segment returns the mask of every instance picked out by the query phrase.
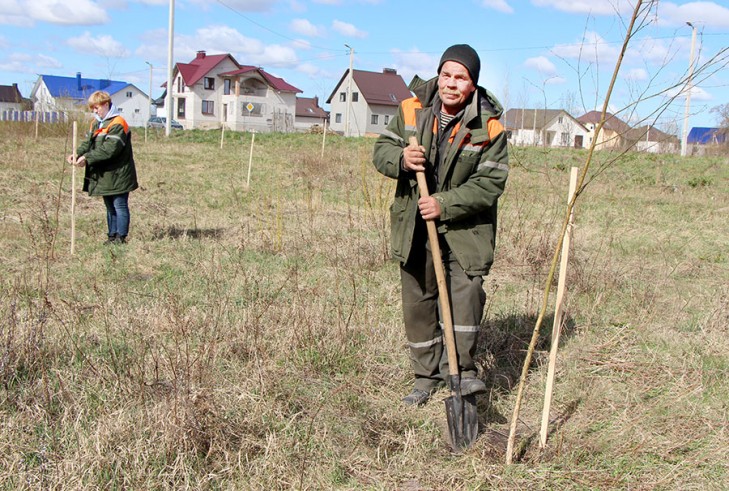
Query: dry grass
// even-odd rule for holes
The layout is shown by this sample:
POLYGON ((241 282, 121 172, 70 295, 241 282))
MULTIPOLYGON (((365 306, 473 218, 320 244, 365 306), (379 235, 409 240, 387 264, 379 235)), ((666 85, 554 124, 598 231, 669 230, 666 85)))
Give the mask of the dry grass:
POLYGON ((518 149, 502 208, 496 266, 486 282, 488 303, 478 360, 491 391, 478 406, 483 433, 472 449, 460 456, 450 454, 444 440, 445 408, 437 400, 418 410, 401 408, 399 400, 411 384, 401 320, 397 266, 387 259, 391 187, 370 166, 371 140, 329 138, 323 160, 318 135, 256 135, 250 188, 245 187, 250 137, 229 132, 222 151, 219 133, 179 132, 169 141, 155 134, 134 142, 142 188, 131 195, 132 239, 125 247, 105 247, 102 201, 78 196, 76 255, 69 255, 70 174, 62 162, 70 147, 68 126, 45 126, 36 142, 29 126, 5 125, 0 145, 0 488, 5 489, 610 489, 726 489, 729 485, 729 306, 728 166, 725 157, 682 159, 670 156, 630 155, 601 172, 579 202, 568 286, 568 323, 560 352, 549 446, 540 452, 537 445, 548 338, 543 336, 527 390, 519 432, 519 464, 503 466, 513 392, 540 301, 540 289, 564 204, 570 165, 580 165, 581 153, 518 149))

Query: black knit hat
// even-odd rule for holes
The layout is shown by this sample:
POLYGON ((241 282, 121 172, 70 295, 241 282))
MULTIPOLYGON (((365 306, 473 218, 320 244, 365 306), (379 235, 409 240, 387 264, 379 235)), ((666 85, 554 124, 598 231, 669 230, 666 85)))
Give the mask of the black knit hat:
POLYGON ((447 61, 454 61, 463 65, 467 70, 475 86, 478 82, 480 70, 480 59, 477 53, 471 46, 464 44, 457 44, 446 49, 441 58, 438 68, 438 74, 439 74, 443 65, 447 61))

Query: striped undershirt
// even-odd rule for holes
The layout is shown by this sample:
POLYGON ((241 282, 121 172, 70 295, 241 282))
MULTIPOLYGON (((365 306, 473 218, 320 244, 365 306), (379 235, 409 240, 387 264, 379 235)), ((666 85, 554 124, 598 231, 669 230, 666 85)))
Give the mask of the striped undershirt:
POLYGON ((445 113, 441 111, 440 114, 439 121, 440 119, 440 131, 442 132, 455 117, 454 115, 450 115, 445 113))

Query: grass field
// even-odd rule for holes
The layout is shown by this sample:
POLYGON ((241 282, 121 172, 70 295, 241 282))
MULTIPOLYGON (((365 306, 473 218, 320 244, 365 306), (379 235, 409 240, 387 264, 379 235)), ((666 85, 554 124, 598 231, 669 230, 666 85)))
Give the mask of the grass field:
POLYGON ((0 134, 0 489, 238 489, 505 490, 540 489, 729 490, 729 162, 726 157, 686 158, 664 155, 598 153, 590 183, 578 201, 567 285, 567 324, 561 340, 548 446, 540 451, 538 438, 552 318, 548 314, 530 373, 518 428, 516 465, 505 466, 505 449, 518 378, 542 297, 546 275, 565 206, 569 168, 584 165, 584 152, 513 148, 512 170, 502 204, 495 267, 485 283, 488 298, 477 360, 490 392, 478 403, 482 435, 468 452, 454 456, 445 443, 444 391, 420 410, 399 404, 412 383, 401 321, 398 268, 389 258, 389 206, 394 188, 371 165, 372 140, 328 137, 322 154, 321 135, 256 135, 250 179, 247 185, 251 135, 228 133, 221 150, 219 133, 194 131, 134 138, 141 188, 131 195, 132 229, 126 246, 105 246, 105 218, 102 200, 77 194, 75 255, 70 254, 71 171, 63 162, 71 149, 70 126, 47 126, 35 140, 32 126, 3 124, 0 134))

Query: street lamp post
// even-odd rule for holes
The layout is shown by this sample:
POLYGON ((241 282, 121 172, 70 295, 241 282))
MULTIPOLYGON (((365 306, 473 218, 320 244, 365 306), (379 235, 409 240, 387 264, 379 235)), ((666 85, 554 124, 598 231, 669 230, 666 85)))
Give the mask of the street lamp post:
POLYGON ((173 57, 174 23, 174 0, 170 0, 169 13, 168 53, 168 65, 166 103, 166 114, 167 112, 165 133, 168 138, 171 133, 171 125, 173 110, 172 108, 173 102, 172 92, 173 88, 173 57))

